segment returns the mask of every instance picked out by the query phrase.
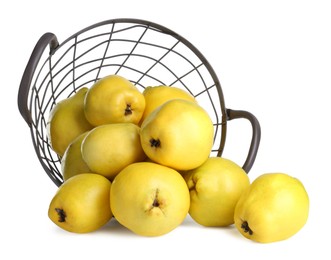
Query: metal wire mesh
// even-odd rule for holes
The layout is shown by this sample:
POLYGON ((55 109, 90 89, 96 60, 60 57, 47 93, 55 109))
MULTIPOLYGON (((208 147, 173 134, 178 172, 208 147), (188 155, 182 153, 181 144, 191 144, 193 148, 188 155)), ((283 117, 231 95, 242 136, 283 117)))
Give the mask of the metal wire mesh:
POLYGON ((200 52, 188 41, 172 31, 159 25, 139 20, 123 19, 106 21, 89 27, 75 34, 62 43, 52 54, 45 54, 44 61, 41 60, 40 64, 31 86, 28 101, 28 105, 32 119, 31 132, 34 145, 38 156, 44 168, 53 181, 59 186, 63 181, 60 166, 60 159, 50 146, 50 141, 47 136, 47 121, 50 111, 56 103, 70 96, 82 87, 90 87, 97 80, 107 75, 118 74, 128 79, 141 90, 148 86, 166 85, 179 87, 191 93, 209 114, 214 124, 215 133, 212 154, 220 156, 223 150, 225 140, 226 119, 224 102, 220 84, 211 66, 200 52))

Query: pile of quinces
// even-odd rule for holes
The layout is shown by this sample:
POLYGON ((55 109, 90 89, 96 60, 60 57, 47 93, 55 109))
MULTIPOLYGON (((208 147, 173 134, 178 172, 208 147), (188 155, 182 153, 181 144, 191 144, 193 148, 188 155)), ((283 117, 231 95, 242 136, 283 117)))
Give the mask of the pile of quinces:
POLYGON ((251 183, 245 171, 234 162, 224 158, 210 156, 214 140, 214 127, 211 118, 188 91, 172 86, 148 86, 141 92, 127 79, 118 75, 109 75, 98 80, 89 88, 83 87, 72 96, 56 104, 51 110, 47 127, 48 135, 52 148, 61 157, 61 169, 64 181, 52 199, 49 207, 48 216, 57 225, 67 231, 78 233, 92 232, 102 227, 114 217, 120 224, 135 233, 144 236, 159 236, 170 232, 180 225, 189 214, 196 223, 210 227, 222 227, 234 224, 243 236, 258 242, 272 242, 287 239, 299 231, 307 222, 309 207, 309 200, 306 190, 299 180, 284 173, 264 173, 251 183))

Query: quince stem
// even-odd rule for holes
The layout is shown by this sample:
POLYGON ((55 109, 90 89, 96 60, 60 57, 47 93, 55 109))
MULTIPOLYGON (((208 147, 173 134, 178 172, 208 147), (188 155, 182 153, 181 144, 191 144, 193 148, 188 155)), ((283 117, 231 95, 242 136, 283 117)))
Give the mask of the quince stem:
POLYGON ((150 140, 151 147, 156 147, 157 148, 161 146, 161 143, 159 139, 157 139, 157 140, 153 138, 151 139, 150 140))
POLYGON ((59 217, 58 222, 65 222, 66 218, 66 214, 64 210, 59 208, 55 208, 55 210, 58 214, 59 217))
POLYGON ((244 229, 244 232, 250 234, 248 235, 253 235, 253 231, 251 230, 247 221, 243 221, 242 225, 241 223, 241 228, 244 229))
POLYGON ((132 109, 130 104, 127 104, 127 106, 124 113, 125 116, 133 114, 132 113, 132 109))

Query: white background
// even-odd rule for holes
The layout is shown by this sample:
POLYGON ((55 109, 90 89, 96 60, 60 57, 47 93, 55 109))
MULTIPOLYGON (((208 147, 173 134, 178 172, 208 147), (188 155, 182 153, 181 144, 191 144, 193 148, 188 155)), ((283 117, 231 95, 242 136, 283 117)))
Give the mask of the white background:
MULTIPOLYGON (((145 0, 91 1, 38 1, 34 0, 20 1, 1 1, 0 12, 1 119, 1 147, 0 228, 0 259, 38 258, 50 259, 129 259, 134 257, 148 259, 204 259, 236 259, 240 257, 247 259, 285 259, 321 256, 325 259, 330 259, 329 239, 331 214, 330 209, 330 133, 331 41, 331 8, 326 1, 317 0, 307 1, 280 0, 276 1, 191 1, 149 1, 145 0), (55 33, 60 43, 77 31, 95 23, 114 18, 138 18, 152 21, 172 29, 193 43, 205 55, 220 79, 225 98, 225 104, 228 108, 248 110, 260 120, 262 132, 261 144, 256 161, 249 175, 252 181, 263 172, 285 172, 300 179, 307 189, 311 203, 309 220, 302 230, 290 239, 272 244, 260 244, 249 241, 240 235, 234 227, 224 228, 205 228, 196 224, 189 218, 179 227, 169 234, 155 238, 146 238, 135 235, 113 222, 101 230, 90 234, 78 235, 62 231, 47 218, 48 205, 57 188, 43 171, 34 152, 28 128, 17 110, 17 93, 22 74, 34 45, 42 34, 49 31, 55 33)), ((229 121, 227 141, 224 156, 242 165, 247 152, 251 134, 249 124, 243 120, 229 121)))

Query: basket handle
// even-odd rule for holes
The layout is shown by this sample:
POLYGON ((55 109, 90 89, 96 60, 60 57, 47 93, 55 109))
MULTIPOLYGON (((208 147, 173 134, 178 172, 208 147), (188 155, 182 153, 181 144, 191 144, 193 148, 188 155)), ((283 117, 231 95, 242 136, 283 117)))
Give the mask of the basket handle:
POLYGON ((227 120, 229 120, 241 118, 247 119, 251 123, 252 129, 252 138, 248 154, 245 162, 243 166, 242 167, 245 171, 247 174, 250 170, 255 160, 259 146, 261 136, 261 132, 260 125, 256 117, 252 114, 246 111, 240 110, 236 110, 228 109, 226 110, 227 114, 227 120))
POLYGON ((21 80, 18 93, 18 107, 21 114, 24 119, 29 126, 31 126, 32 121, 29 109, 27 104, 28 100, 28 96, 33 77, 37 66, 41 57, 44 52, 45 48, 49 45, 50 49, 50 54, 54 54, 53 53, 59 45, 57 38, 54 34, 50 33, 44 33, 38 41, 34 48, 26 67, 21 80))

